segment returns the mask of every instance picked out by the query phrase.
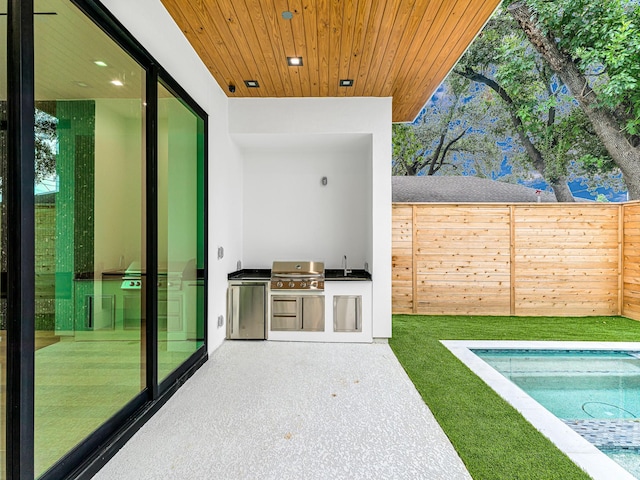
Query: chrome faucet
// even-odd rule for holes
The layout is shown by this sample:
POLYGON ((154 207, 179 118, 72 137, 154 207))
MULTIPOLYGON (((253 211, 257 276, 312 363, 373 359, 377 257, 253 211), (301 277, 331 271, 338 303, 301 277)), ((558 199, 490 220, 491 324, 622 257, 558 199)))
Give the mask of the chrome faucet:
POLYGON ((344 277, 347 277, 348 274, 352 272, 352 271, 348 269, 347 264, 347 257, 345 254, 343 257, 343 269, 344 277))

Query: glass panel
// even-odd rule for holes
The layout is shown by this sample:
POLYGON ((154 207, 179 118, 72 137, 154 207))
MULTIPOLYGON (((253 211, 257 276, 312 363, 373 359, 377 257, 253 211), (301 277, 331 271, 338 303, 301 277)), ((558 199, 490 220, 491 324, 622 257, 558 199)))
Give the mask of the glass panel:
POLYGON ((142 333, 144 282, 144 189, 144 128, 143 105, 145 78, 143 69, 69 1, 35 0, 35 15, 36 151, 35 167, 36 265, 35 449, 35 472, 40 475, 120 409, 144 388, 142 333))
MULTIPOLYGON (((7 239, 6 210, 4 200, 5 175, 7 164, 7 70, 6 65, 7 43, 7 16, 3 14, 0 18, 0 479, 6 478, 6 355, 6 276, 7 268, 6 257, 7 239)), ((7 13, 7 0, 0 0, 0 13, 7 13)))
POLYGON ((204 308, 204 215, 203 211, 204 199, 204 121, 162 85, 159 85, 158 130, 158 270, 159 277, 158 306, 158 380, 162 380, 183 362, 203 344, 204 308))

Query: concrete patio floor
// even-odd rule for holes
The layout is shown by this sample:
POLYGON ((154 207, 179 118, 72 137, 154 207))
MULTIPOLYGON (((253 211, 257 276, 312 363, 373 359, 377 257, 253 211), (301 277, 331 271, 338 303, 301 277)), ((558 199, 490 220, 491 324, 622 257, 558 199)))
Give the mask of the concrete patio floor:
POLYGON ((416 479, 452 480, 471 478, 449 441, 422 400, 387 344, 341 344, 227 341, 212 354, 209 360, 94 478, 98 480, 153 479, 416 479))

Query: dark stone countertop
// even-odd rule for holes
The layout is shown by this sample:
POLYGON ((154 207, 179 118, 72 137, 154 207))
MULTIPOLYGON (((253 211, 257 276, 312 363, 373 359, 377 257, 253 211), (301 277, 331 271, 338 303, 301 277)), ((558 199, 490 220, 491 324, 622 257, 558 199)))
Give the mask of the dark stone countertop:
MULTIPOLYGON (((325 272, 325 281, 371 281, 372 278, 370 273, 364 270, 353 270, 345 276, 343 269, 327 269, 325 272)), ((271 276, 271 269, 243 269, 228 274, 228 280, 243 280, 252 281, 250 280, 268 281, 271 276)))
POLYGON ((345 276, 343 269, 325 269, 325 281, 371 281, 372 277, 370 273, 365 270, 353 270, 345 276))
POLYGON ((228 274, 228 280, 259 280, 266 281, 270 280, 271 274, 271 269, 243 269, 228 274))

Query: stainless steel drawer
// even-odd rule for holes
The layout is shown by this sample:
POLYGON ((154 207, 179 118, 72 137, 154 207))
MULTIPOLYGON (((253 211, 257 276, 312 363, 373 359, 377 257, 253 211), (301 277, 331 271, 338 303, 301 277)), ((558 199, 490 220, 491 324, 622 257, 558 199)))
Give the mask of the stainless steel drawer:
POLYGON ((289 331, 300 330, 302 325, 301 320, 301 302, 297 296, 271 296, 271 331, 289 331))
POLYGON ((324 331, 325 321, 325 302, 324 295, 271 295, 271 330, 274 331, 324 331))
POLYGON ((272 299, 272 315, 298 315, 298 301, 299 297, 274 296, 272 299))

